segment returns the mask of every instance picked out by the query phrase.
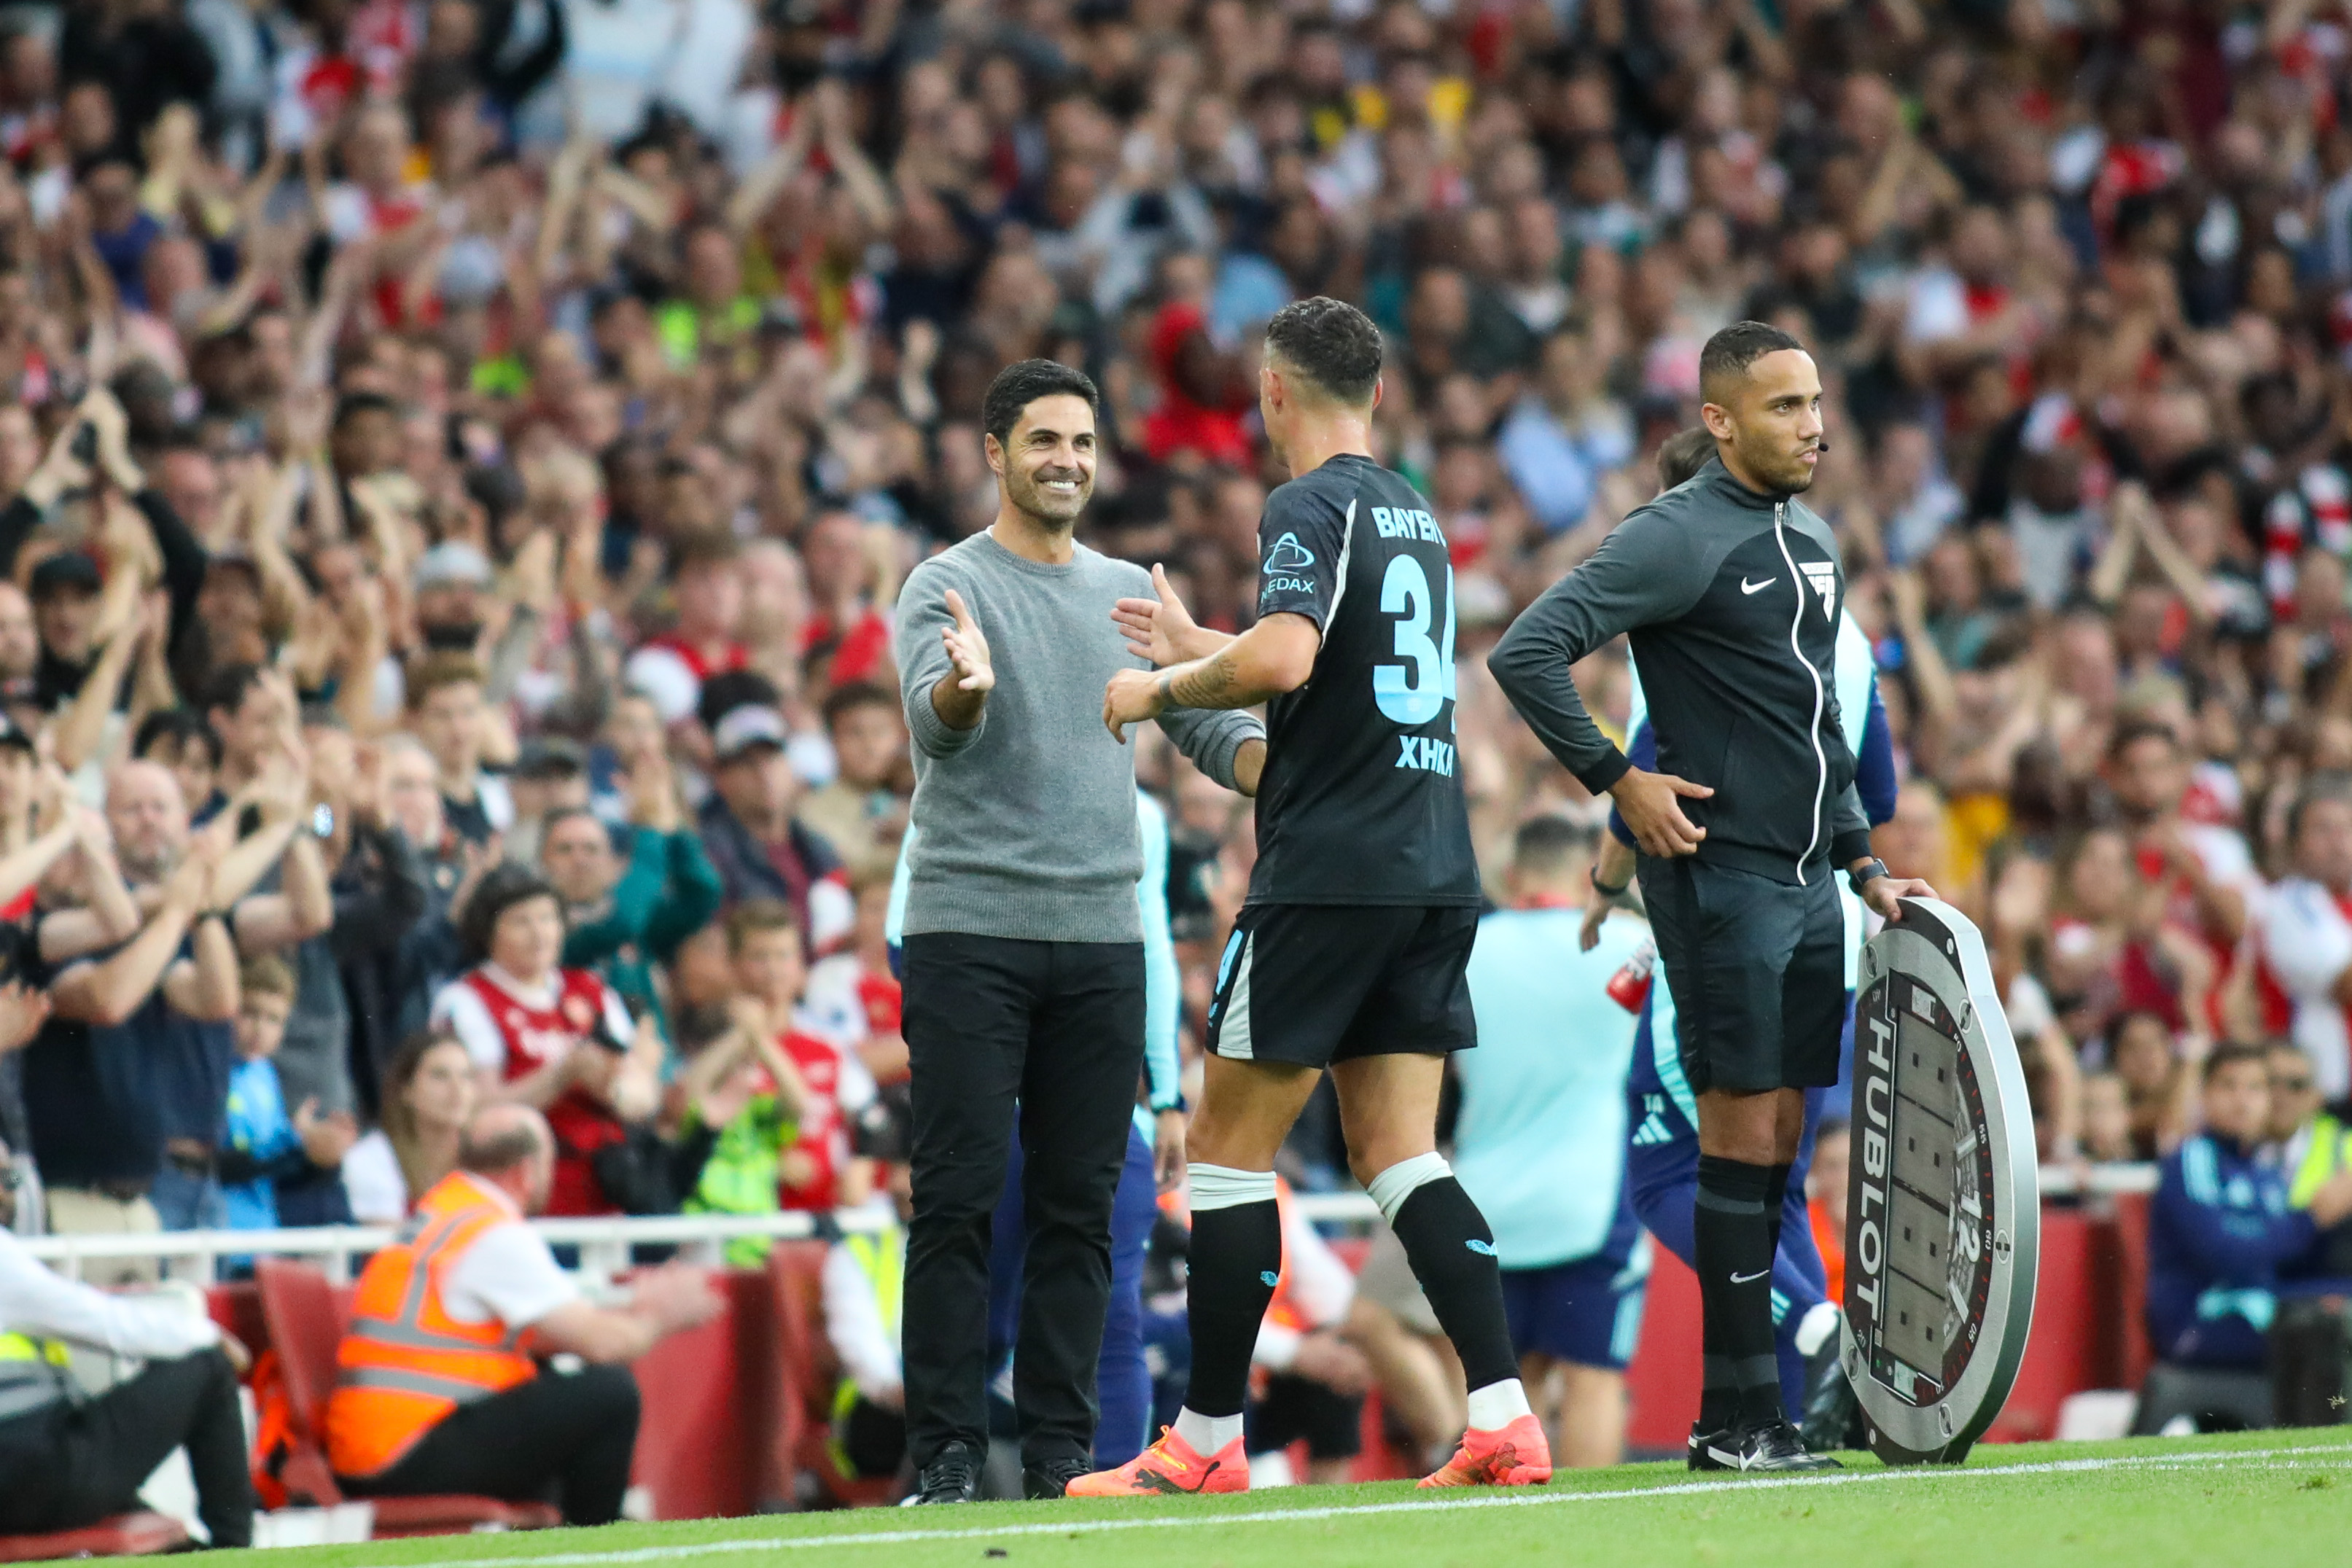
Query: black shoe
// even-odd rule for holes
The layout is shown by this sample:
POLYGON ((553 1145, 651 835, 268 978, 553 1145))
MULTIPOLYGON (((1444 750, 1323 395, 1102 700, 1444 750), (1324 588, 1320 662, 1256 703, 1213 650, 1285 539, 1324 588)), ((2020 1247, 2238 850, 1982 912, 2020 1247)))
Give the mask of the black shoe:
POLYGON ((1071 1480, 1091 1472, 1094 1468, 1087 1460, 1065 1456, 1025 1466, 1023 1478, 1024 1497, 1031 1501, 1063 1498, 1071 1480))
POLYGON ((1833 1333, 1808 1360, 1800 1434, 1807 1448, 1818 1451, 1853 1448, 1859 1410, 1858 1399, 1840 1359, 1842 1334, 1833 1333))
POLYGON ((1689 1441, 1687 1460, 1689 1469, 1744 1472, 1805 1472, 1841 1469, 1839 1460, 1810 1452, 1796 1427, 1783 1419, 1752 1429, 1736 1427, 1703 1434, 1694 1429, 1689 1441))
POLYGON ((902 1501, 902 1506, 973 1502, 978 1499, 982 1456, 968 1444, 950 1443, 920 1472, 915 1492, 902 1501))

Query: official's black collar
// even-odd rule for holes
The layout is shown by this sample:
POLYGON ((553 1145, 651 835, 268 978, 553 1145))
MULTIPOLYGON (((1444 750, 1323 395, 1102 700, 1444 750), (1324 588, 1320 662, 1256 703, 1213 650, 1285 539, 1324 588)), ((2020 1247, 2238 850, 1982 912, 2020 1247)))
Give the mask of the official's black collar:
POLYGON ((1710 455, 1695 477, 1713 494, 1752 509, 1768 510, 1793 499, 1792 494, 1760 493, 1750 488, 1731 474, 1722 463, 1719 454, 1710 455))

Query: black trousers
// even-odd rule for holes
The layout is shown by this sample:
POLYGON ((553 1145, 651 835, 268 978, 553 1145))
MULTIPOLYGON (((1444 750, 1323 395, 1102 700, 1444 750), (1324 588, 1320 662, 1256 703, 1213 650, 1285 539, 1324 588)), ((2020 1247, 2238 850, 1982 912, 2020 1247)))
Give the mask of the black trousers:
POLYGON ((202 1519, 217 1548, 250 1545, 254 1504, 236 1375, 223 1352, 208 1350, 173 1360, 151 1362, 137 1376, 79 1406, 60 1405, 0 1424, 0 1533, 41 1532, 84 1527, 139 1507, 137 1490, 173 1448, 186 1448, 202 1519))
POLYGON ((398 1463, 373 1478, 341 1478, 344 1490, 354 1497, 468 1493, 513 1501, 556 1501, 567 1524, 596 1526, 620 1518, 640 1415, 638 1389, 627 1367, 597 1364, 571 1375, 543 1374, 527 1383, 460 1407, 430 1431, 398 1463))
POLYGON ((1027 1241, 1013 1365, 1014 1398, 1024 1461, 1089 1458, 1097 1414, 1094 1381, 1110 1281, 1111 1217, 1142 1064, 1143 964, 1141 944, 1042 942, 937 933, 908 936, 904 944, 904 1024, 912 1071, 913 1195, 901 1332, 909 1457, 921 1468, 958 1440, 985 1450, 989 1279, 992 1215, 1002 1195, 1017 1103, 1027 1241))

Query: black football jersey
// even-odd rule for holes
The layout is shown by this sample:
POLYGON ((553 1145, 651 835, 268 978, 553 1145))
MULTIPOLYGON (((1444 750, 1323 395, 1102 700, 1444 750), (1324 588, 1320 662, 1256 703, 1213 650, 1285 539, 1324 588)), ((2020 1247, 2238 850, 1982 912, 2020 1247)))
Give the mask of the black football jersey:
POLYGON ((1342 455, 1272 492, 1260 522, 1260 617, 1285 612, 1307 616, 1322 631, 1322 644, 1309 682, 1269 704, 1267 753, 1255 806, 1259 852, 1247 901, 1254 904, 1475 905, 1480 889, 1456 760, 1454 582, 1447 543, 1424 498, 1403 478, 1362 455, 1342 455))

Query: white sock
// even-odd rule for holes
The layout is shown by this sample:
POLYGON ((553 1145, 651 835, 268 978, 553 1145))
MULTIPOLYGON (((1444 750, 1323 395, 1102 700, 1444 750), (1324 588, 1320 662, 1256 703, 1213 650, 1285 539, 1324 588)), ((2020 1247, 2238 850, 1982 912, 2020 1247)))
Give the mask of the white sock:
POLYGON ((1468 1393, 1467 1425, 1472 1429, 1492 1431, 1507 1426, 1515 1419, 1532 1413, 1519 1379, 1512 1378, 1488 1385, 1468 1393))
POLYGON ((1824 1301, 1809 1309, 1791 1338, 1794 1347, 1801 1355, 1811 1357, 1837 1332, 1841 1322, 1841 1312, 1836 1304, 1824 1301))
POLYGON ((1211 1458, 1228 1444, 1240 1439, 1244 1436, 1244 1417, 1240 1414, 1224 1416, 1204 1416, 1187 1406, 1181 1409, 1173 1428, 1175 1434, 1200 1454, 1211 1458))
POLYGON ((1388 1221, 1393 1224, 1397 1211, 1415 1189, 1427 1183, 1449 1177, 1454 1174, 1444 1156, 1433 1151, 1398 1163, 1375 1175, 1367 1190, 1388 1221))
POLYGON ((1247 1171, 1195 1162, 1187 1166, 1190 1208, 1196 1212, 1261 1202, 1274 1202, 1276 1198, 1276 1177, 1271 1169, 1262 1172, 1247 1171))

